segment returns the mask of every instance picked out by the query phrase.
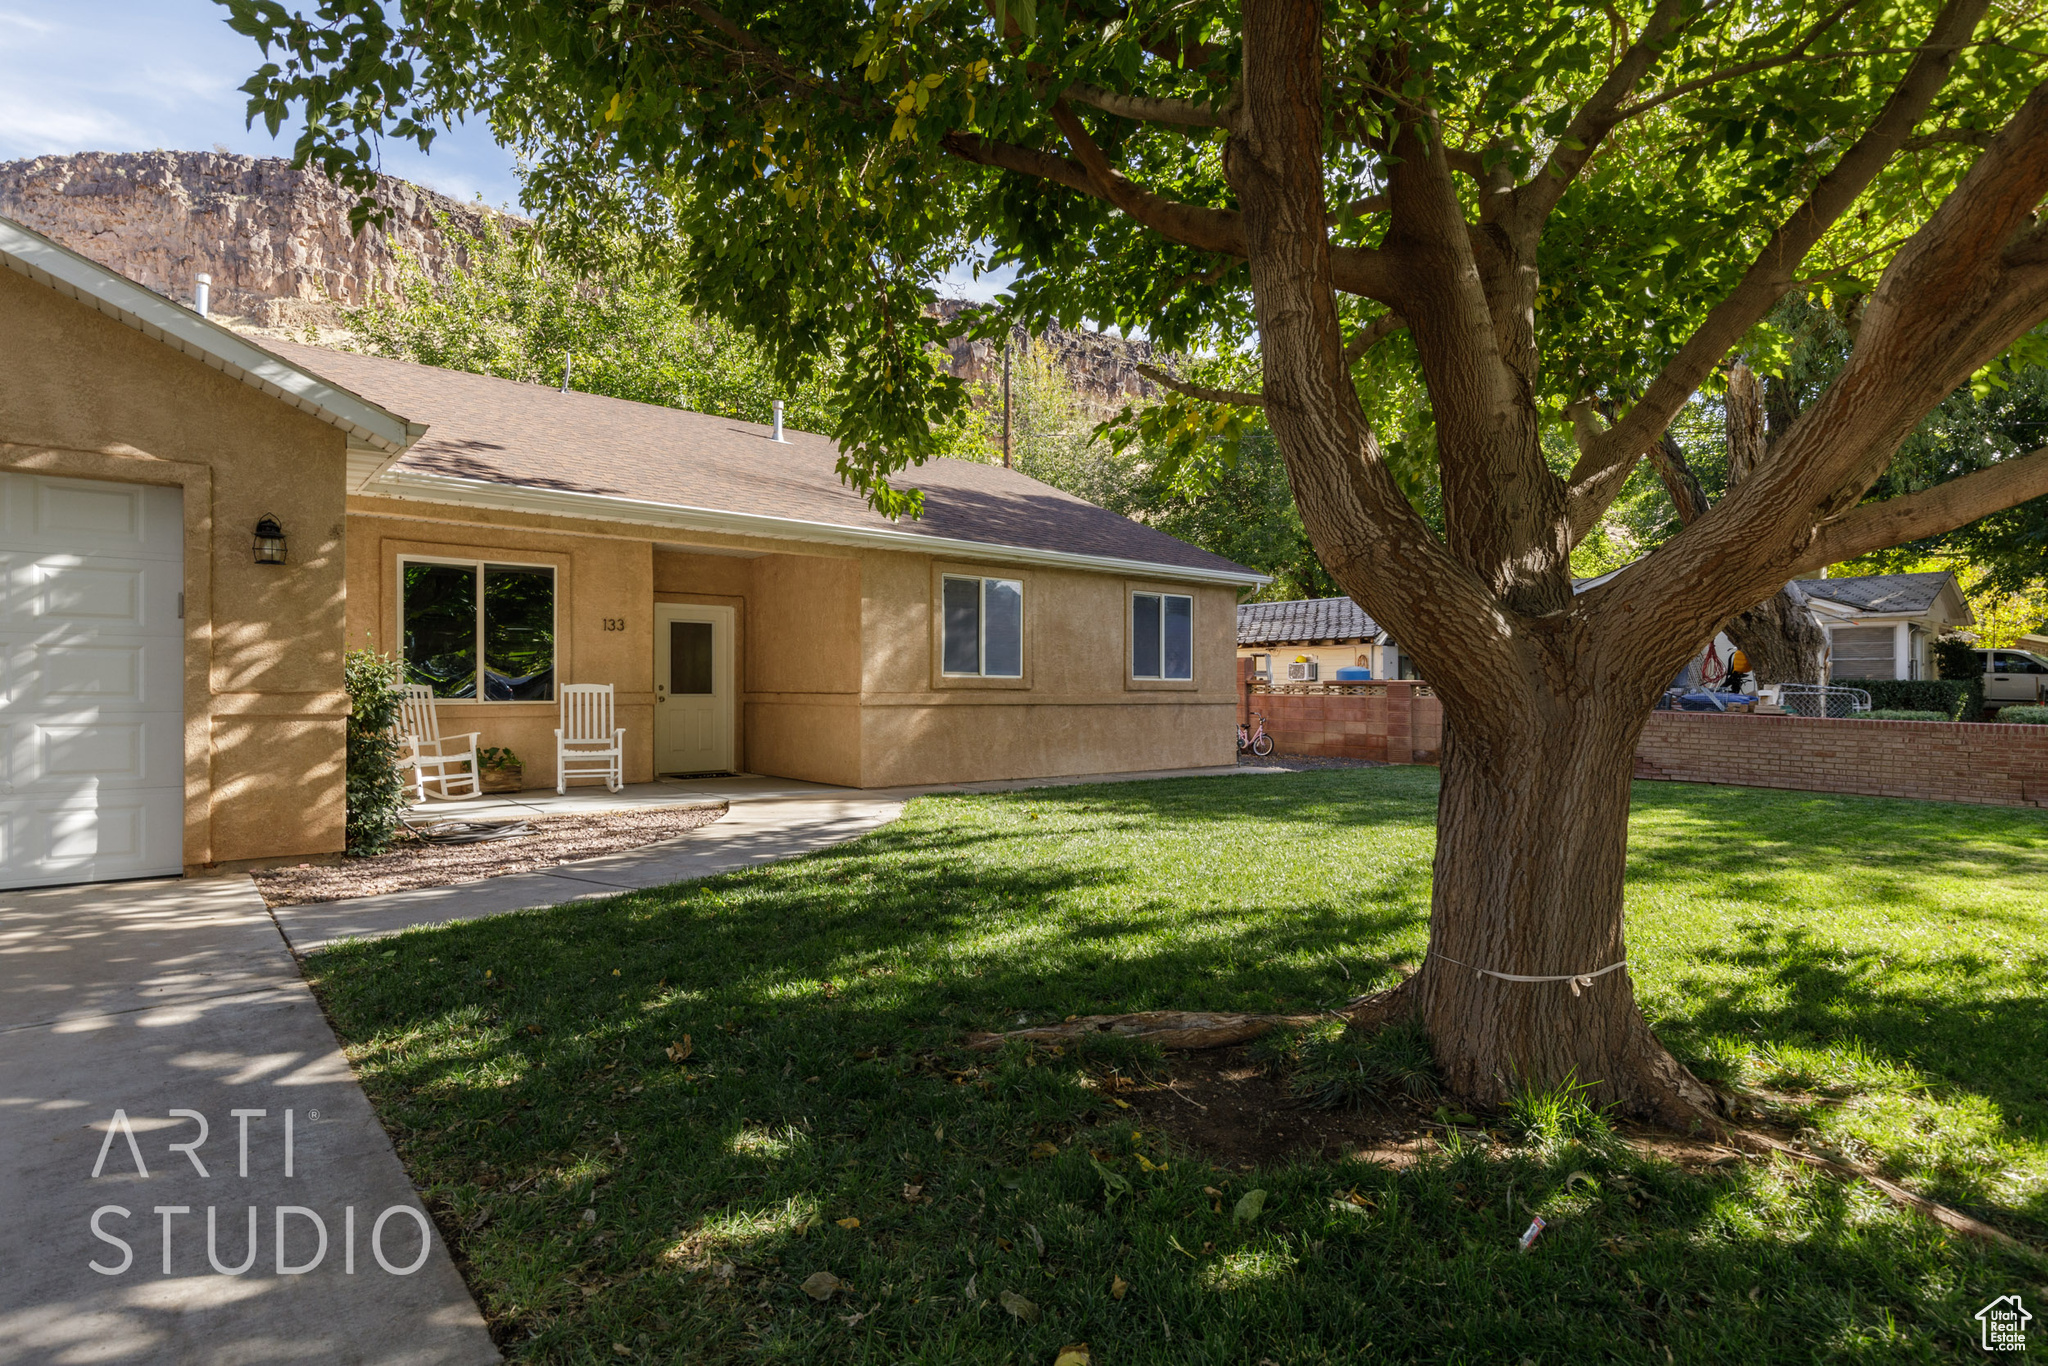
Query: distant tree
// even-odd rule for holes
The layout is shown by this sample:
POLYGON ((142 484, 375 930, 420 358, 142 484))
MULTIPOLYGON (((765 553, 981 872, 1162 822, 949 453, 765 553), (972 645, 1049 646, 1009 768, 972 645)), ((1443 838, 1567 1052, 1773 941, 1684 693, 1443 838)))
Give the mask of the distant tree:
POLYGON ((363 305, 341 310, 356 348, 374 354, 523 382, 560 385, 566 371, 573 390, 758 422, 769 422, 774 399, 785 399, 785 421, 798 430, 829 431, 837 418, 829 360, 800 385, 784 389, 762 349, 733 324, 689 309, 659 268, 646 265, 628 245, 571 264, 555 256, 534 233, 488 220, 475 236, 443 219, 442 226, 463 262, 437 280, 410 254, 400 252, 394 291, 370 294, 363 305))

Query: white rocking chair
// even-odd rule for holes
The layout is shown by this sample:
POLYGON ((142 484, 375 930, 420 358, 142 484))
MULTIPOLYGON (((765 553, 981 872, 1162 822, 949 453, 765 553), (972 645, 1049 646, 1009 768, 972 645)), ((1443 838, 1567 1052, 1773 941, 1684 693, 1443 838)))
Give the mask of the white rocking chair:
POLYGON ((623 729, 614 729, 613 686, 608 685, 561 685, 560 705, 561 727, 557 729, 557 794, 564 794, 570 776, 602 776, 609 791, 618 792, 623 784, 623 729))
POLYGON ((400 713, 395 727, 403 752, 397 767, 412 774, 416 800, 423 803, 427 799, 429 781, 435 785, 437 795, 443 798, 472 797, 480 794, 476 745, 480 732, 443 738, 440 732, 432 687, 426 685, 400 684, 400 713))

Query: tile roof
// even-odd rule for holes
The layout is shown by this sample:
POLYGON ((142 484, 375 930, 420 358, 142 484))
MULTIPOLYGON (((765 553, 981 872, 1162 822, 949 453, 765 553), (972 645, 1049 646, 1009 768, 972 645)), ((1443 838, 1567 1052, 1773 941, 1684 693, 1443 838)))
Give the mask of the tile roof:
POLYGON ((783 445, 761 424, 286 342, 274 342, 277 353, 429 428, 395 466, 393 474, 429 473, 532 490, 593 494, 690 509, 759 515, 861 530, 880 530, 1062 554, 1097 556, 1256 579, 1256 572, 1000 466, 941 459, 905 473, 900 480, 925 492, 925 516, 894 523, 871 510, 836 474, 837 445, 830 437, 788 430, 783 445))
POLYGON ((1798 585, 1807 595, 1860 611, 1880 613, 1924 613, 1934 606, 1944 586, 1954 578, 1949 571, 1797 580, 1798 585))
POLYGON ((1374 640, 1382 633, 1376 623, 1349 597, 1322 599, 1248 603, 1238 606, 1238 642, 1241 646, 1317 640, 1374 640))

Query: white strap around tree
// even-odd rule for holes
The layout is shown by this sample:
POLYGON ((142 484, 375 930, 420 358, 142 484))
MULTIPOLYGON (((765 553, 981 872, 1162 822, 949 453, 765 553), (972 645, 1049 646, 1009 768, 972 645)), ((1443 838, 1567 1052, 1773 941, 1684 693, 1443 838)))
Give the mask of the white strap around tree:
POLYGON ((1524 983, 1539 983, 1563 981, 1570 982, 1573 996, 1579 996, 1583 988, 1590 987, 1594 979, 1626 966, 1626 960, 1619 961, 1597 970, 1579 974, 1534 975, 1508 974, 1488 969, 1478 968, 1437 951, 1431 950, 1433 956, 1463 967, 1471 968, 1475 973, 1506 981, 1524 983))

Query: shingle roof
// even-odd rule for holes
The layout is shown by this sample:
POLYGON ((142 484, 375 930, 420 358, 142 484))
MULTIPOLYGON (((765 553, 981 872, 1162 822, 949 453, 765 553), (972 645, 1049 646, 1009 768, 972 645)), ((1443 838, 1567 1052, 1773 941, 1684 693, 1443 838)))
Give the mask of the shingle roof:
POLYGON ((1238 642, 1241 646, 1317 640, 1374 640, 1381 632, 1376 623, 1350 597, 1241 604, 1238 609, 1238 642))
POLYGON ((899 477, 925 494, 924 517, 892 522, 871 510, 836 474, 837 444, 829 437, 790 430, 778 445, 767 426, 703 414, 280 341, 278 353, 429 428, 393 468, 394 475, 421 472, 534 490, 593 494, 689 509, 701 509, 1058 553, 1102 557, 1258 579, 1256 572, 999 466, 936 459, 899 477))
POLYGON ((1949 571, 1797 580, 1799 587, 1808 595, 1860 611, 1882 613, 1923 613, 1934 607, 1943 587, 1954 578, 1949 571))

